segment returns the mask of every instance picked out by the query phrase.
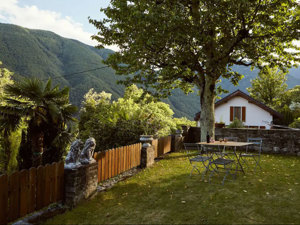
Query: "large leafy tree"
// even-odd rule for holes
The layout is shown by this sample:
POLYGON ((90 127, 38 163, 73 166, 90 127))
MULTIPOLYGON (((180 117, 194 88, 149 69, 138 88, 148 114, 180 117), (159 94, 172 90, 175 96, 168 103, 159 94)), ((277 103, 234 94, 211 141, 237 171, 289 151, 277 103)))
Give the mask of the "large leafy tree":
POLYGON ((19 165, 20 168, 28 168, 32 166, 37 166, 43 163, 48 163, 60 160, 64 152, 66 146, 70 140, 70 131, 67 124, 75 119, 71 116, 77 111, 77 108, 69 103, 69 90, 67 87, 60 90, 58 86, 53 87, 50 79, 46 84, 35 78, 29 78, 31 79, 26 79, 6 85, 4 89, 5 97, 4 96, 5 104, 0 106, 0 114, 2 119, 0 125, 7 130, 13 130, 20 125, 23 119, 28 126, 26 134, 23 132, 21 145, 19 153, 20 158, 19 165))
POLYGON ((251 81, 251 87, 247 88, 250 94, 250 96, 258 100, 275 109, 278 109, 281 105, 284 99, 287 88, 286 79, 287 81, 286 74, 286 73, 280 70, 279 71, 277 67, 271 68, 265 65, 260 71, 258 75, 258 77, 251 81))
POLYGON ((300 61, 296 59, 297 51, 286 51, 286 49, 299 49, 291 42, 299 37, 299 6, 295 0, 111 0, 111 6, 100 10, 108 17, 100 21, 89 19, 99 30, 99 34, 92 37, 100 43, 98 47, 105 45, 116 45, 120 48, 119 52, 112 55, 105 62, 114 68, 118 74, 124 75, 133 74, 126 79, 125 84, 136 83, 143 83, 145 87, 155 88, 160 95, 172 94, 170 90, 179 87, 188 93, 195 84, 198 88, 200 94, 201 112, 201 140, 205 140, 206 133, 214 134, 214 103, 216 95, 216 83, 221 76, 230 79, 235 85, 242 76, 231 69, 233 65, 256 66, 262 61, 281 67, 292 66, 292 62, 300 61))

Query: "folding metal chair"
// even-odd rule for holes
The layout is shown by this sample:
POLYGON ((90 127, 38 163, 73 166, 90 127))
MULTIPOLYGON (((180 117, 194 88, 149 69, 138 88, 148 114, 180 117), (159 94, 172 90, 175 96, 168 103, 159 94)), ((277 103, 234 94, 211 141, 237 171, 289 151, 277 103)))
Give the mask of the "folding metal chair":
POLYGON ((254 171, 256 172, 256 168, 259 167, 261 169, 262 169, 260 165, 260 159, 262 148, 262 138, 248 138, 247 141, 253 143, 254 147, 256 147, 255 151, 256 150, 258 150, 258 153, 252 152, 248 153, 249 149, 251 146, 247 146, 246 149, 246 153, 240 153, 240 158, 248 168, 250 168, 249 164, 246 162, 248 161, 244 159, 247 158, 253 158, 253 159, 255 162, 255 167, 254 171))
POLYGON ((235 179, 236 178, 237 170, 238 167, 235 161, 236 160, 230 159, 224 158, 224 157, 220 155, 221 156, 216 159, 212 160, 210 163, 210 169, 211 173, 209 177, 209 182, 211 182, 211 177, 215 174, 221 172, 221 170, 224 170, 225 174, 222 181, 222 185, 224 185, 224 183, 228 175, 232 175, 233 179, 235 179), (235 173, 232 173, 233 170, 235 170, 235 173), (235 169, 234 167, 235 165, 235 169))
MULTIPOLYGON (((236 163, 235 160, 225 158, 224 155, 220 149, 218 148, 217 150, 216 148, 213 156, 215 157, 210 160, 209 170, 208 168, 208 170, 210 173, 209 178, 209 182, 211 182, 211 180, 212 176, 216 174, 224 171, 226 173, 225 174, 222 181, 222 185, 224 185, 224 183, 228 175, 232 175, 235 180, 237 172, 237 168, 238 168, 236 163), (232 173, 233 170, 235 170, 235 173, 232 173), (235 165, 235 169, 234 167, 235 165)), ((211 154, 211 152, 212 146, 210 146, 202 145, 202 149, 204 153, 211 154)))
POLYGON ((212 158, 209 156, 207 156, 201 155, 201 149, 200 149, 198 144, 194 143, 184 143, 184 147, 188 157, 190 163, 192 167, 192 169, 190 173, 190 177, 191 176, 194 170, 197 170, 199 174, 202 174, 202 179, 203 179, 205 174, 206 174, 209 169, 210 161, 212 158), (199 163, 201 163, 204 167, 205 168, 203 172, 202 173, 200 172, 199 163), (191 150, 197 150, 197 154, 191 154, 191 150))

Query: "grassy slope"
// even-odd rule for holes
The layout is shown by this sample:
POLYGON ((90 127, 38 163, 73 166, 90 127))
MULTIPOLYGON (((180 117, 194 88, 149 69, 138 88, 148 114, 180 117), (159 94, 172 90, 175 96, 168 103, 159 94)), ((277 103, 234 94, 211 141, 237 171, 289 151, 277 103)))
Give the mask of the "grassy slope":
POLYGON ((237 224, 281 224, 300 223, 300 191, 299 187, 300 173, 298 167, 300 159, 296 157, 273 155, 263 155, 261 162, 263 171, 255 173, 247 171, 246 175, 239 174, 236 180, 226 180, 224 186, 221 185, 222 176, 215 176, 211 184, 201 181, 199 175, 189 176, 191 168, 185 155, 181 153, 172 153, 157 163, 151 168, 146 169, 133 177, 119 183, 110 190, 98 194, 94 199, 84 202, 72 210, 48 220, 45 224, 164 224, 237 224))
MULTIPOLYGON (((116 99, 122 96, 124 91, 124 87, 115 83, 120 77, 115 75, 114 71, 109 68, 98 70, 70 76, 68 74, 105 66, 101 61, 107 58, 113 51, 106 49, 99 50, 74 40, 63 38, 51 32, 38 30, 32 30, 13 25, 4 24, 0 24, 0 59, 6 67, 15 72, 15 77, 26 76, 35 76, 45 80, 49 77, 55 78, 54 83, 64 86, 71 86, 71 91, 70 96, 71 102, 79 106, 82 100, 83 95, 92 87, 97 91, 104 91, 112 93, 112 98, 116 99)), ((191 119, 193 118, 195 113, 199 111, 199 96, 195 93, 185 95, 181 90, 174 90, 173 95, 164 101, 170 104, 177 117, 186 116, 191 119)), ((237 89, 246 90, 250 85, 250 79, 252 79, 257 75, 257 71, 252 71, 248 68, 240 67, 236 67, 236 70, 248 75, 244 79, 240 81, 240 85, 236 88, 227 80, 222 81, 222 86, 231 92, 237 89)), ((300 83, 300 79, 294 78, 297 76, 300 78, 298 70, 294 69, 291 73, 295 76, 288 79, 289 88, 300 83)))

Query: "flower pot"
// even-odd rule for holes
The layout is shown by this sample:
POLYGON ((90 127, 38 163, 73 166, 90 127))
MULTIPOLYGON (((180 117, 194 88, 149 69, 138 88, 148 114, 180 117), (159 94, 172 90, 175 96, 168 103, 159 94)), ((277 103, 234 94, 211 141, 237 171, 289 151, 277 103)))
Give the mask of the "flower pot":
POLYGON ((225 127, 225 123, 215 123, 215 128, 224 128, 225 127))
POLYGON ((151 143, 153 139, 153 135, 140 135, 140 141, 143 143, 151 143))

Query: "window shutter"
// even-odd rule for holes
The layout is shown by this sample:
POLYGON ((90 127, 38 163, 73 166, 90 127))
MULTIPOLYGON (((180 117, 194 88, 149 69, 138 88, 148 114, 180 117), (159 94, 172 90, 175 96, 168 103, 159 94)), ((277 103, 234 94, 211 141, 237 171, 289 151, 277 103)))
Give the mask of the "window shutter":
POLYGON ((242 122, 245 122, 246 120, 246 107, 242 107, 242 122))
POLYGON ((234 107, 230 106, 230 121, 233 121, 233 108, 234 107))

